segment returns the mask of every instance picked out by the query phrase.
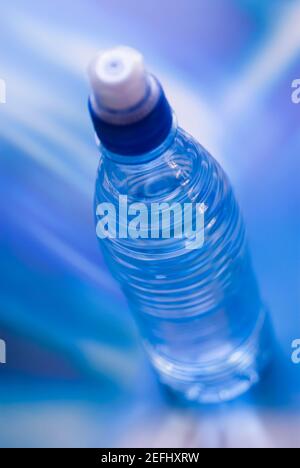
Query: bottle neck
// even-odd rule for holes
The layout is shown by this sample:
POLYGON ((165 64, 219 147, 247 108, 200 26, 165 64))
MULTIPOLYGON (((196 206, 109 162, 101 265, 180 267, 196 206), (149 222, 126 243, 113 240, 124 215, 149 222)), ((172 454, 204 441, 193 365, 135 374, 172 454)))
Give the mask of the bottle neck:
MULTIPOLYGON (((100 145, 101 158, 98 170, 98 181, 96 185, 96 189, 100 199, 106 201, 117 201, 120 195, 126 195, 132 202, 141 200, 148 201, 154 200, 162 203, 168 200, 172 194, 178 196, 178 200, 186 191, 182 189, 194 178, 193 172, 199 159, 194 150, 194 145, 191 141, 191 151, 188 151, 190 138, 178 125, 174 117, 172 128, 167 137, 161 145, 151 152, 142 155, 134 156, 126 156, 113 153, 109 151, 100 145)), ((198 174, 197 170, 194 174, 198 174)))
MULTIPOLYGON (((139 120, 126 124, 117 124, 104 119, 102 115, 97 112, 93 99, 89 99, 89 109, 96 134, 103 147, 110 152, 118 155, 134 157, 153 152, 165 142, 172 129, 173 121, 173 113, 163 90, 159 82, 156 82, 157 88, 157 99, 153 108, 144 116, 139 120)), ((135 107, 134 112, 138 114, 145 106, 145 99, 135 107)), ((128 109, 128 118, 133 110, 128 109)))
POLYGON ((176 115, 172 111, 172 118, 171 127, 168 134, 162 142, 156 147, 149 151, 145 153, 133 155, 129 155, 121 154, 111 151, 103 145, 103 144, 99 139, 97 133, 96 135, 98 142, 98 144, 101 149, 101 153, 104 158, 110 161, 118 164, 131 165, 141 165, 154 160, 160 157, 173 143, 177 134, 178 126, 176 115))

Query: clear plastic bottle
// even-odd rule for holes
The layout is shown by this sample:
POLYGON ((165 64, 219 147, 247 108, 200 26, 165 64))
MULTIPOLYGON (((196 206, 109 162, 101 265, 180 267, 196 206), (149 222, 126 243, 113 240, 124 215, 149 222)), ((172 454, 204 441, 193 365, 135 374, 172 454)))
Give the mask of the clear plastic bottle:
MULTIPOLYGON (((139 96, 137 106, 126 103, 125 109, 108 111, 107 105, 95 112, 95 91, 103 91, 101 80, 95 76, 95 61, 91 72, 94 95, 90 102, 90 108, 97 135, 102 142, 100 149, 101 154, 95 194, 95 211, 101 203, 119 204, 120 196, 127 197, 128 204, 142 203, 150 208, 153 203, 201 204, 204 215, 204 245, 196 250, 188 248, 189 238, 151 238, 150 232, 148 238, 107 238, 100 241, 102 250, 111 271, 122 287, 139 327, 147 353, 162 382, 187 399, 212 403, 233 399, 258 382, 262 371, 270 357, 272 335, 267 311, 263 305, 252 267, 246 240, 243 220, 227 176, 213 157, 196 141, 178 126, 172 112, 167 134, 160 130, 160 138, 147 139, 147 151, 139 152, 144 143, 143 138, 136 146, 132 143, 135 127, 142 119, 146 127, 146 136, 153 131, 153 122, 147 123, 148 115, 154 112, 159 98, 153 100, 152 106, 139 96), (126 129, 131 128, 130 144, 123 145, 126 129), (128 125, 123 119, 130 108, 128 125), (103 131, 105 123, 115 128, 103 131), (121 132, 115 141, 117 126, 121 132), (116 152, 116 147, 120 142, 120 149, 116 152)), ((114 70, 122 67, 122 60, 128 61, 122 54, 116 58, 111 50, 107 59, 114 70)), ((134 62, 122 85, 122 95, 136 70, 134 62)), ((115 86, 114 98, 116 104, 118 91, 115 86)), ((161 120, 167 120, 160 108, 161 120)), ((137 128, 138 138, 141 138, 141 129, 137 128)))

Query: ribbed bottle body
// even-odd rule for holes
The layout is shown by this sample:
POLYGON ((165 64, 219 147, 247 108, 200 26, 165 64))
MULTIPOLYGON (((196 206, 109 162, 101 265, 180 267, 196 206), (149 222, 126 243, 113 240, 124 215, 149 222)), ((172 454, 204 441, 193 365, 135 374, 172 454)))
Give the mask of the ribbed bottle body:
MULTIPOLYGON (((145 205, 149 211, 149 232, 142 232, 138 238, 126 237, 105 238, 100 241, 103 253, 111 271, 122 287, 139 327, 145 347, 161 381, 188 399, 206 402, 214 402, 231 399, 244 392, 259 380, 260 373, 268 360, 271 347, 271 336, 268 316, 262 304, 247 245, 243 220, 231 186, 226 175, 218 163, 191 137, 182 130, 174 128, 164 146, 145 159, 116 157, 103 150, 99 167, 95 197, 95 209, 104 202, 119 207, 120 197, 126 196, 128 206, 145 205), (163 238, 159 236, 153 237, 151 229, 151 211, 153 204, 164 204, 169 206, 191 204, 202 211, 204 222, 203 230, 204 242, 199 248, 191 248, 192 236, 163 238)), ((123 220, 117 219, 117 231, 124 232, 123 220)), ((175 218, 171 218, 171 232, 175 232, 175 218)))

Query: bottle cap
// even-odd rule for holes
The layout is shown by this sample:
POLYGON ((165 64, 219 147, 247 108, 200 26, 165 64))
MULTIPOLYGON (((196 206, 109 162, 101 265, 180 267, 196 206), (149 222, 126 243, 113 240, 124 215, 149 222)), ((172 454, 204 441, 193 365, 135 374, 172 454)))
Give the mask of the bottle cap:
POLYGON ((99 107, 109 110, 121 111, 135 107, 138 103, 142 101, 147 92, 148 82, 148 77, 145 69, 143 56, 137 50, 124 46, 119 46, 99 53, 89 67, 89 76, 95 100, 99 107))
POLYGON ((99 53, 92 62, 89 68, 89 75, 92 91, 89 101, 89 109, 96 133, 102 144, 111 151, 119 154, 134 155, 149 152, 161 144, 168 134, 172 126, 172 112, 161 85, 155 77, 147 72, 142 54, 132 48, 124 46, 119 46, 99 53))

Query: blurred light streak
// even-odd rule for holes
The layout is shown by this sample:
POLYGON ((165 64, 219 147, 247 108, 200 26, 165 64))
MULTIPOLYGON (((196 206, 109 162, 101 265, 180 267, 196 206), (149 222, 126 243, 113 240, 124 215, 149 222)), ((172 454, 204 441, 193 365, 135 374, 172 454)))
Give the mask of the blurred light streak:
POLYGON ((58 153, 53 152, 45 145, 37 141, 36 136, 35 136, 23 131, 21 134, 16 124, 5 129, 0 128, 0 134, 6 139, 11 141, 13 145, 21 150, 24 156, 32 160, 58 175, 75 187, 84 195, 90 197, 89 185, 85 183, 80 173, 69 164, 62 159, 58 153))
POLYGON ((221 107, 224 114, 238 118, 241 113, 245 112, 256 103, 263 93, 267 93, 271 90, 274 83, 283 73, 288 68, 292 61, 296 59, 297 54, 300 58, 300 5, 298 1, 295 4, 283 7, 282 14, 278 23, 268 37, 266 42, 258 51, 256 56, 249 63, 241 73, 230 84, 230 88, 226 95, 221 107))
MULTIPOLYGON (((89 38, 83 38, 82 31, 80 36, 70 33, 65 37, 65 32, 47 23, 42 24, 24 14, 19 13, 17 17, 14 21, 15 32, 30 49, 34 49, 41 57, 44 53, 45 47, 47 50, 47 58, 53 61, 57 66, 58 62, 66 71, 78 75, 83 82, 86 75, 86 70, 89 62, 99 49, 108 45, 105 42, 89 38), (58 53, 56 45, 58 40, 61 45, 58 53)), ((199 94, 199 92, 194 91, 182 85, 181 81, 174 79, 176 72, 169 69, 163 73, 160 69, 158 73, 165 86, 168 96, 176 109, 176 113, 180 119, 181 125, 201 140, 208 148, 211 152, 219 154, 216 143, 218 140, 218 128, 219 128, 217 116, 199 94)), ((103 29, 101 34, 105 37, 103 29)))
POLYGON ((121 296, 119 288, 111 280, 107 273, 102 270, 100 265, 97 264, 87 257, 83 255, 77 250, 73 249, 71 245, 68 244, 45 228, 44 228, 39 224, 28 224, 23 226, 23 229, 27 229, 38 242, 43 244, 57 256, 60 257, 74 269, 78 271, 82 275, 91 281, 100 288, 104 289, 106 293, 114 294, 115 298, 121 296))
POLYGON ((103 373, 109 376, 123 386, 131 385, 133 377, 137 375, 138 368, 136 356, 133 352, 120 347, 116 347, 116 345, 106 345, 102 343, 90 340, 83 340, 76 344, 81 354, 86 357, 89 366, 93 368, 94 371, 103 373))

